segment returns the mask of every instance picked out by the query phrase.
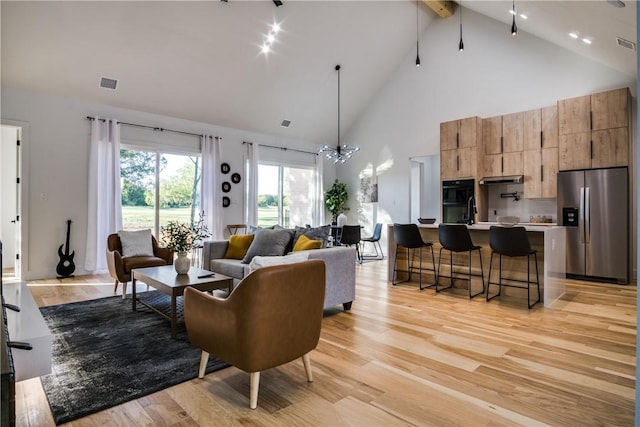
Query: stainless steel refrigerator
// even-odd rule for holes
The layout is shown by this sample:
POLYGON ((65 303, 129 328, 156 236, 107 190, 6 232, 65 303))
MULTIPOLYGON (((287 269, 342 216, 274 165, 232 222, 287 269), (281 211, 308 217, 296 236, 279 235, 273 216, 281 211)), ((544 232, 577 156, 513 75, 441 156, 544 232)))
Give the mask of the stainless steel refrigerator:
POLYGON ((567 260, 566 267, 568 276, 622 284, 628 283, 629 238, 628 168, 619 168, 567 171, 559 171, 557 183, 558 223, 566 227, 567 233, 567 260))

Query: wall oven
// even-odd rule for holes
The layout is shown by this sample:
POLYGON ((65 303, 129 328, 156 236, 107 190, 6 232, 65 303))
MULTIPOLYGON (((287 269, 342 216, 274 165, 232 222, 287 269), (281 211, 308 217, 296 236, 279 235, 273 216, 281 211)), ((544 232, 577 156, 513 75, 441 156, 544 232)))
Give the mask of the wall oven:
POLYGON ((447 180, 442 182, 442 213, 443 223, 465 223, 467 219, 467 204, 470 197, 474 196, 474 191, 475 179, 467 179, 465 180, 447 180))

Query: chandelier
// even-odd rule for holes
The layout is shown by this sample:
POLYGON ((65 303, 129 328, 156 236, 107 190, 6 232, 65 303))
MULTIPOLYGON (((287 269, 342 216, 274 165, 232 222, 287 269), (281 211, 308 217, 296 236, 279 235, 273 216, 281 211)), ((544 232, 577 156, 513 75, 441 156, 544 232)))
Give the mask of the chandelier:
POLYGON ((333 164, 341 163, 342 164, 346 162, 346 160, 350 159, 355 152, 359 151, 359 147, 349 147, 345 144, 340 145, 340 72, 341 66, 336 64, 335 69, 337 72, 337 78, 338 82, 337 89, 337 130, 338 144, 335 148, 325 145, 319 150, 319 154, 324 155, 326 159, 333 161, 333 164))

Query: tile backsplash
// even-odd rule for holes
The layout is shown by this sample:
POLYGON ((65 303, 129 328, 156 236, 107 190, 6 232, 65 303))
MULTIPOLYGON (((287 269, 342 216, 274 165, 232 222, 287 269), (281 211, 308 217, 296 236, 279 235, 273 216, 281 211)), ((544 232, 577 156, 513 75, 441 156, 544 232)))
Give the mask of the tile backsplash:
POLYGON ((553 223, 557 222, 557 199, 527 199, 523 197, 523 184, 493 184, 488 187, 488 221, 493 222, 497 221, 497 216, 516 216, 520 217, 520 222, 530 222, 530 217, 544 216, 551 217, 553 223), (516 201, 512 197, 506 198, 501 197, 501 193, 517 193, 520 200, 516 201))

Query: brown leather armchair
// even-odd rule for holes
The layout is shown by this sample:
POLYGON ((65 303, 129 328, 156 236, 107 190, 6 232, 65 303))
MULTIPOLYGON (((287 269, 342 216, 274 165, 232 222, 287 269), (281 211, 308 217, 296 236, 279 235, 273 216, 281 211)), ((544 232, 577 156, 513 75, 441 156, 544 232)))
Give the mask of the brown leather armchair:
POLYGON ((173 251, 159 246, 157 240, 152 235, 152 241, 154 256, 143 256, 123 257, 121 243, 118 234, 109 234, 107 242, 107 264, 110 275, 115 281, 114 293, 117 291, 118 283, 122 281, 123 285, 122 298, 125 299, 127 282, 131 280, 131 270, 135 268, 140 268, 173 264, 173 251))
POLYGON ((250 374, 250 407, 254 410, 257 406, 260 372, 302 357, 308 381, 313 381, 309 354, 318 344, 321 328, 325 287, 325 266, 323 260, 310 260, 299 263, 264 267, 254 271, 240 282, 229 296, 224 299, 201 292, 193 288, 186 288, 184 295, 184 315, 188 336, 192 344, 202 350, 199 372, 199 378, 203 378, 209 355, 213 354, 228 363, 250 374))

